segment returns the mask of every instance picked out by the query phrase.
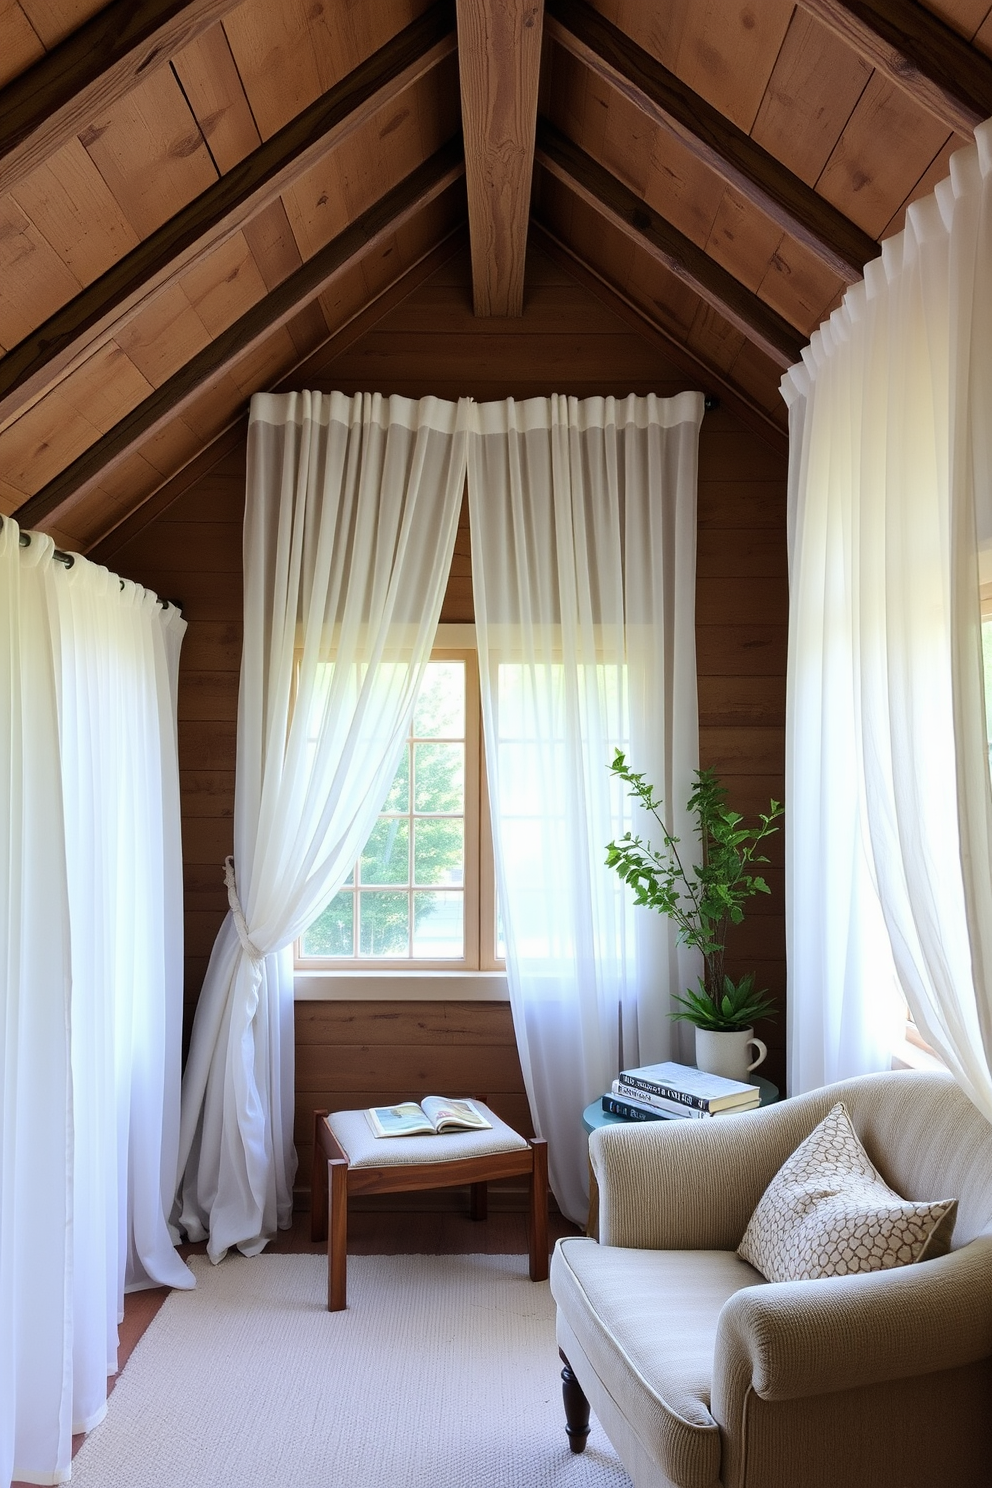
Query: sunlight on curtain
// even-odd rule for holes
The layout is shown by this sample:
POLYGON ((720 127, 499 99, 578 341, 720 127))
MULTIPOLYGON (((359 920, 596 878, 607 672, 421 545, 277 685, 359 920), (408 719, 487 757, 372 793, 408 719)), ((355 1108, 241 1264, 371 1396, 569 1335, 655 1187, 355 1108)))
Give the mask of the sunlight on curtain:
POLYGON ((992 124, 976 130, 977 145, 952 156, 950 178, 909 209, 905 232, 890 240, 782 383, 790 411, 790 629, 787 728, 789 1029, 790 1094, 889 1064, 907 1000, 920 1029, 979 1107, 992 1119, 992 823, 983 680, 978 550, 992 530, 992 464, 988 413, 992 393, 992 124))
POLYGON ((180 1227, 193 1239, 208 1238, 208 1254, 217 1262, 232 1245, 251 1255, 291 1222, 294 1151, 293 942, 334 896, 366 841, 394 776, 417 690, 433 643, 452 555, 464 483, 467 403, 305 392, 253 397, 249 430, 245 549, 245 631, 239 700, 234 864, 228 880, 231 908, 214 946, 197 1009, 183 1088, 180 1227))
POLYGON ((176 1176, 182 999, 182 918, 175 690, 178 655, 185 623, 173 607, 163 612, 154 595, 77 556, 68 570, 54 560, 52 540, 36 532, 22 549, 16 524, 5 518, 0 536, 4 676, 0 688, 5 809, 0 934, 5 950, 0 1163, 0 1471, 43 1484, 67 1478, 73 1431, 89 1430, 106 1414, 107 1376, 117 1370, 118 1326, 125 1288, 154 1285, 192 1286, 192 1276, 175 1252, 167 1225, 176 1176))
POLYGON ((692 984, 699 969, 660 916, 634 912, 618 876, 605 868, 605 845, 627 825, 624 791, 607 772, 619 744, 665 798, 669 828, 692 837, 682 809, 698 758, 694 631, 696 459, 702 396, 686 393, 677 398, 540 399, 478 405, 469 446, 469 492, 475 602, 487 764, 510 996, 525 1083, 538 1131, 548 1139, 553 1190, 565 1214, 584 1222, 587 1200, 586 1144, 580 1114, 617 1073, 617 1008, 623 1002, 626 1060, 659 1059, 679 1052, 679 1029, 667 1020, 670 992, 692 984))

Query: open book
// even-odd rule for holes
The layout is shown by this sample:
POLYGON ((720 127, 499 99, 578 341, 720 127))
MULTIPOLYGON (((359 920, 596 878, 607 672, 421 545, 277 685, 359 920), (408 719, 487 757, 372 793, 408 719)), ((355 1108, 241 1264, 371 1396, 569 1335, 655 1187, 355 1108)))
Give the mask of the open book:
POLYGON ((492 1125, 470 1100, 431 1096, 424 1098, 421 1104, 412 1101, 393 1106, 367 1109, 366 1115, 375 1137, 408 1136, 422 1134, 439 1134, 447 1131, 492 1129, 492 1125))

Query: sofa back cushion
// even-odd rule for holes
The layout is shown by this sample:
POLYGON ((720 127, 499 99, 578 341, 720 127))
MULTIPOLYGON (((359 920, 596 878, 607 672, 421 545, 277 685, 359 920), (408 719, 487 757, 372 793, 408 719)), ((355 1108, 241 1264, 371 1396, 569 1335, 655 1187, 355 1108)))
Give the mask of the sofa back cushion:
POLYGON ((947 1073, 901 1071, 850 1081, 831 1088, 824 1106, 843 1100, 848 1109, 852 1124, 884 1181, 905 1199, 937 1200, 950 1196, 958 1199, 958 1209, 952 1246, 955 1250, 980 1234, 992 1232, 992 1126, 947 1073))

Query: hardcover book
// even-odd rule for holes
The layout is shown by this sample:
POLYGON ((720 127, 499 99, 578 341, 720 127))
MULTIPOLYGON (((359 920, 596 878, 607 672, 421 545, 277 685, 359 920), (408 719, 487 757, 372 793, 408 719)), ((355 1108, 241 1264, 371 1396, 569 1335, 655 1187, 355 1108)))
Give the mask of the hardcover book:
POLYGON ((658 1121, 687 1119, 689 1113, 684 1111, 676 1112, 669 1112, 620 1095, 607 1093, 602 1096, 602 1109, 607 1113, 619 1116, 629 1121, 658 1121))
POLYGON ((660 1096, 680 1105, 711 1112, 744 1105, 760 1100, 760 1092, 756 1085, 727 1079, 670 1061, 621 1071, 619 1078, 621 1083, 627 1087, 660 1096))
POLYGON ((628 1085, 618 1079, 612 1082, 612 1094, 622 1100, 631 1100, 657 1110, 663 1114, 694 1118, 712 1119, 719 1116, 732 1114, 756 1108, 760 1105, 760 1092, 755 1088, 752 1098, 745 1099, 737 1104, 716 1109, 700 1106, 691 1106, 636 1086, 628 1085))
POLYGON ((470 1100, 432 1097, 425 1097, 420 1104, 411 1101, 388 1107, 370 1108, 365 1113, 375 1137, 392 1137, 439 1134, 451 1131, 492 1129, 492 1125, 470 1100))

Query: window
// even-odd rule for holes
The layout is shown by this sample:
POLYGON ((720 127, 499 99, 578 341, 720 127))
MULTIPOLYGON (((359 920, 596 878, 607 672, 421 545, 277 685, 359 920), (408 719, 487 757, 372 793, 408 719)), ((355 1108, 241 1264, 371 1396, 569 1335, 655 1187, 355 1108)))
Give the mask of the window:
MULTIPOLYGON (((606 843, 633 825, 633 809, 624 784, 606 773, 616 747, 629 749, 628 667, 623 661, 600 660, 566 666, 561 660, 543 658, 534 665, 508 660, 498 662, 495 711, 496 747, 500 773, 503 854, 516 945, 522 960, 549 962, 580 955, 579 944, 592 936, 597 953, 613 959, 629 955, 636 938, 633 900, 618 876, 608 874, 603 892, 612 902, 610 914, 600 904, 593 919, 575 923, 565 940, 564 921, 550 922, 545 885, 569 870, 570 855, 586 853, 582 828, 576 837, 574 795, 585 791, 592 841, 603 844, 597 867, 604 861, 606 843), (593 781, 601 783, 609 794, 602 795, 593 781)), ((561 644, 552 636, 551 657, 561 656, 561 644)))
POLYGON ((473 648, 439 645, 433 652, 418 695, 403 753, 384 806, 359 858, 337 896, 304 933, 297 947, 297 966, 302 970, 465 971, 502 969, 495 950, 496 914, 491 837, 482 757, 477 657, 473 648))

